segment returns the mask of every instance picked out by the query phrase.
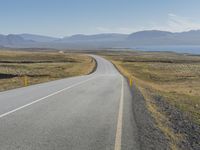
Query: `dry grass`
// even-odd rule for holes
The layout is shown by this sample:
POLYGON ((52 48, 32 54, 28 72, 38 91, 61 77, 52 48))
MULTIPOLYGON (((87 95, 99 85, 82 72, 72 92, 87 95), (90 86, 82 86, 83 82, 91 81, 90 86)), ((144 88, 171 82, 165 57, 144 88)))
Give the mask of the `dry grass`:
POLYGON ((7 51, 1 51, 0 54, 0 91, 16 88, 24 86, 24 82, 23 80, 24 76, 28 76, 28 84, 30 85, 49 81, 63 78, 81 75, 85 75, 91 73, 94 68, 96 64, 94 60, 90 57, 80 54, 67 53, 47 52, 27 52, 7 51))
POLYGON ((196 64, 172 64, 162 63, 164 64, 158 63, 132 63, 134 64, 128 63, 124 63, 126 64, 121 64, 122 66, 123 67, 130 71, 132 76, 133 76, 137 79, 139 79, 137 83, 140 85, 147 86, 166 98, 169 102, 188 114, 194 121, 200 124, 200 99, 199 101, 200 95, 200 73, 199 75, 200 67, 200 63, 196 64))
POLYGON ((172 53, 140 53, 136 52, 134 53, 122 53, 114 55, 115 54, 106 54, 106 57, 114 62, 124 72, 126 71, 128 75, 132 77, 137 84, 142 87, 147 87, 151 89, 165 97, 169 102, 188 114, 189 114, 192 119, 196 122, 200 124, 200 64, 200 56, 189 56, 172 53))
POLYGON ((167 117, 164 112, 160 112, 158 106, 153 102, 154 94, 159 95, 165 98, 171 105, 175 106, 190 117, 192 121, 200 125, 200 61, 200 56, 189 56, 172 53, 132 52, 127 52, 115 53, 106 53, 100 54, 111 60, 124 75, 129 78, 132 78, 142 93, 146 100, 146 104, 148 109, 151 113, 155 120, 157 125, 171 142, 171 149, 178 149, 177 143, 182 137, 182 135, 175 133, 170 127, 170 123, 167 117))

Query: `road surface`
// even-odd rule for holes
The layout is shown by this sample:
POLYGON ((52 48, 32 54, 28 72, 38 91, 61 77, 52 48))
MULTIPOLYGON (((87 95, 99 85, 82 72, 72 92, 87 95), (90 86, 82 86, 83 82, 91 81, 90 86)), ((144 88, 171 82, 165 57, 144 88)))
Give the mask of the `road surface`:
POLYGON ((64 79, 12 90, 3 92, 0 92, 0 149, 3 150, 130 150, 134 150, 139 149, 137 130, 132 111, 131 95, 126 81, 110 62, 98 56, 93 56, 97 61, 97 69, 94 73, 89 75, 64 79))

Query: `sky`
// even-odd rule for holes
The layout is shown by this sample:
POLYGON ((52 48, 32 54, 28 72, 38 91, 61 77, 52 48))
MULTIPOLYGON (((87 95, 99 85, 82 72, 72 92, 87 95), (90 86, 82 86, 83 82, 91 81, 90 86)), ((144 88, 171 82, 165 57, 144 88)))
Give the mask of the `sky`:
POLYGON ((143 30, 161 30, 177 32, 200 29, 200 0, 0 0, 0 34, 12 34, 27 33, 45 35, 59 37, 67 36, 75 34, 86 34, 109 33, 123 33, 127 34, 143 30))

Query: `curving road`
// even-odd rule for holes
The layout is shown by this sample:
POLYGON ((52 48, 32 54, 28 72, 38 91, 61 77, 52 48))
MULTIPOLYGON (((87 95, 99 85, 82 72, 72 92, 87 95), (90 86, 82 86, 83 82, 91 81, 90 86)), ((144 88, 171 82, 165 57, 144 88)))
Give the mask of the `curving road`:
POLYGON ((130 150, 134 150, 139 149, 137 130, 132 111, 131 95, 126 81, 110 62, 98 56, 93 56, 97 62, 97 69, 93 74, 89 75, 64 79, 50 82, 17 89, 4 92, 0 92, 0 149, 3 150, 130 150))

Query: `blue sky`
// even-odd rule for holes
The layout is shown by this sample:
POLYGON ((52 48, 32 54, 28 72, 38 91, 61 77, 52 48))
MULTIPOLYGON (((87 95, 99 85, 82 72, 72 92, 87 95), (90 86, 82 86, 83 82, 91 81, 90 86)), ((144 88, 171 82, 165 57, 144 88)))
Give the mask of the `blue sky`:
POLYGON ((156 29, 176 32, 185 31, 193 29, 200 29, 200 0, 0 0, 0 34, 19 33, 29 33, 47 35, 60 37, 79 33, 82 34, 90 34, 110 32, 111 33, 130 33, 142 30, 147 30, 156 29))

